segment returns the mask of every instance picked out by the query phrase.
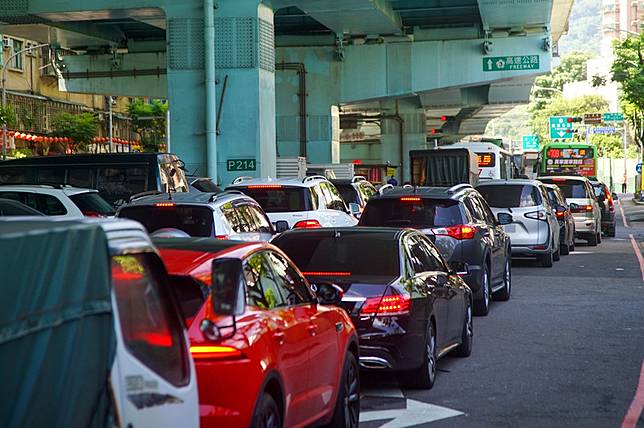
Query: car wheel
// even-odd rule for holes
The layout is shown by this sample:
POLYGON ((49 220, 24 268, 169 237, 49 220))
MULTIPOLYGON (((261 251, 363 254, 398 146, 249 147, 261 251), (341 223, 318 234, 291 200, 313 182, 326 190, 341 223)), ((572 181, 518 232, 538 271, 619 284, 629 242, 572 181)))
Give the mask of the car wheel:
POLYGON ((602 233, 601 231, 597 233, 597 242, 598 244, 602 242, 602 233))
POLYGON ((344 363, 341 382, 338 388, 338 395, 332 421, 327 427, 357 428, 359 424, 360 402, 360 392, 359 369, 355 356, 351 352, 347 352, 344 363))
POLYGON ((614 226, 610 226, 612 227, 609 227, 607 235, 609 237, 615 237, 616 235, 616 227, 614 226))
POLYGON ((587 241, 589 246, 593 247, 598 245, 597 234, 591 234, 590 236, 589 234, 587 241))
POLYGON ((425 345, 423 351, 423 363, 419 369, 403 374, 402 382, 405 387, 415 389, 431 389, 435 381, 437 368, 437 353, 435 327, 433 323, 429 321, 429 326, 425 345))
POLYGON ((264 393, 258 406, 252 422, 252 428, 282 428, 281 414, 277 404, 272 396, 268 393, 264 393))
POLYGON ((568 255, 570 252, 570 248, 567 244, 561 243, 560 246, 560 254, 563 255, 568 255))
POLYGON ((507 301, 510 299, 511 291, 511 283, 512 279, 511 272, 511 265, 510 258, 507 258, 505 264, 503 281, 504 285, 495 295, 495 300, 502 301, 507 301))
POLYGON ((537 259, 539 264, 543 267, 547 267, 549 268, 553 266, 553 254, 554 253, 550 252, 548 254, 540 255, 537 259))
MULTIPOLYGON (((558 248, 553 254, 553 261, 555 261, 555 262, 560 260, 560 248, 558 248)), ((553 249, 554 247, 554 242, 553 244, 553 249)))
POLYGON ((574 252, 576 248, 574 235, 573 234, 573 238, 569 246, 569 248, 570 252, 574 252))
POLYGON ((489 313, 490 296, 489 273, 486 265, 484 265, 482 270, 481 279, 481 290, 483 295, 479 298, 474 300, 474 315, 481 316, 485 316, 489 313))
POLYGON ((473 343, 473 329, 472 310, 471 306, 468 302, 465 314, 464 322, 462 332, 461 343, 454 351, 454 355, 458 357, 468 357, 471 355, 473 343))

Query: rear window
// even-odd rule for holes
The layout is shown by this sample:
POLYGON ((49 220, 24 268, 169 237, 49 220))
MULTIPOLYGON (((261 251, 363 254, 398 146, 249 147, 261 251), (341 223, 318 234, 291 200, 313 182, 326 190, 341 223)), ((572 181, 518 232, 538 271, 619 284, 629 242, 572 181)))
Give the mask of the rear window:
POLYGON ((336 184, 336 187, 340 193, 342 198, 347 204, 352 203, 360 203, 358 196, 358 192, 352 185, 348 185, 344 184, 340 185, 336 184))
POLYGON ((145 206, 134 206, 122 208, 118 215, 120 217, 135 220, 143 224, 150 234, 160 229, 177 229, 182 231, 193 237, 211 237, 214 233, 213 227, 214 227, 213 213, 210 208, 194 206, 184 206, 176 205, 167 207, 145 206))
POLYGON ((444 227, 462 224, 464 223, 458 202, 453 200, 425 199, 417 197, 401 197, 384 199, 370 200, 360 219, 360 226, 418 227, 444 227))
POLYGON ((212 193, 221 193, 222 189, 215 184, 209 179, 199 179, 192 182, 191 186, 199 191, 203 192, 212 193))
POLYGON ((593 187, 595 192, 595 196, 599 198, 604 198, 606 197, 606 193, 605 188, 603 184, 594 184, 593 187))
POLYGON ((529 185, 490 185, 477 187, 477 189, 487 202, 490 207, 499 208, 510 208, 531 207, 536 206, 541 204, 542 200, 539 193, 539 189, 535 186, 529 185))
POLYGON ((308 189, 296 187, 290 187, 276 186, 274 187, 270 186, 264 187, 248 187, 238 188, 240 190, 258 202, 265 212, 269 213, 274 212, 288 212, 307 211, 311 205, 310 196, 308 189))
POLYGON ((285 235, 279 237, 273 243, 281 248, 298 267, 303 272, 345 272, 351 275, 364 276, 376 276, 397 277, 400 271, 399 264, 398 242, 389 235, 386 238, 363 233, 357 234, 344 234, 339 237, 301 234, 285 235))
POLYGON ((127 201, 129 197, 135 194, 150 190, 148 186, 148 165, 144 166, 117 166, 99 167, 98 170, 97 184, 96 188, 107 202, 113 205, 117 206, 127 201))
POLYGON ((569 199, 573 198, 581 199, 585 199, 589 198, 584 182, 575 180, 571 180, 557 181, 551 179, 539 178, 542 182, 547 183, 556 184, 560 189, 565 198, 569 199))
POLYGON ((131 354, 152 370, 174 385, 186 385, 189 379, 188 360, 182 325, 168 289, 164 285, 159 267, 154 265, 150 255, 137 254, 139 255, 113 256, 111 265, 112 275, 112 283, 116 299, 121 330, 126 347, 131 354))
POLYGON ((113 216, 115 212, 111 205, 104 200, 98 193, 90 192, 82 193, 70 196, 70 198, 74 203, 82 212, 85 216, 113 216))

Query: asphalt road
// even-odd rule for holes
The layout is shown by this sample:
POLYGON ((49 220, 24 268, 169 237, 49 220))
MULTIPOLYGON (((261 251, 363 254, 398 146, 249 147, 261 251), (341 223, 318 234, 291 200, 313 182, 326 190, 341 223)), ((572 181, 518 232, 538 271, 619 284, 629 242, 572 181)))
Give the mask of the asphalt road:
MULTIPOLYGON (((362 427, 534 427, 620 427, 635 396, 644 357, 644 284, 639 263, 629 236, 633 235, 644 250, 644 222, 637 222, 644 208, 623 202, 630 228, 625 228, 619 216, 616 238, 604 240, 598 247, 591 248, 578 241, 577 251, 561 259, 553 268, 536 267, 530 259, 513 261, 513 288, 511 301, 494 303, 488 316, 475 318, 474 352, 469 359, 445 358, 439 362, 440 373, 431 391, 400 390, 393 376, 363 373, 362 427), (450 413, 440 407, 459 411, 450 413), (426 402, 435 406, 422 406, 426 402)), ((640 415, 637 427, 644 427, 644 416, 640 415)))

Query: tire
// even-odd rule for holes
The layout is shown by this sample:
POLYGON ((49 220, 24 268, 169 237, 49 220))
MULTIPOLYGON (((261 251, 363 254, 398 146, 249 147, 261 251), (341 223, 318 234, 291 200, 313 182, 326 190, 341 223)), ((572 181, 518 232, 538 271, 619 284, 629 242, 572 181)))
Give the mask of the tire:
POLYGON ((490 297, 491 291, 490 293, 489 275, 487 265, 484 265, 483 267, 481 279, 481 289, 483 293, 483 297, 478 299, 474 299, 474 305, 473 309, 474 315, 479 316, 485 316, 489 313, 490 297))
POLYGON ((553 265, 553 254, 551 251, 550 253, 543 255, 538 256, 537 259, 538 263, 543 267, 551 268, 553 265))
POLYGON ((597 242, 598 244, 602 242, 602 233, 601 231, 597 233, 597 242))
POLYGON ((610 227, 609 228, 607 234, 608 237, 615 237, 616 235, 616 226, 612 226, 610 227))
POLYGON ((334 412, 332 420, 327 428, 358 428, 360 408, 360 391, 359 368, 355 356, 350 352, 346 353, 340 385, 338 387, 338 393, 334 412))
POLYGON ((403 373, 402 376, 401 381, 406 388, 415 389, 431 389, 435 382, 437 369, 437 353, 435 328, 433 323, 429 322, 428 332, 423 349, 424 354, 422 366, 414 371, 403 373))
POLYGON ((598 245, 597 234, 591 234, 593 235, 589 235, 587 240, 588 246, 593 247, 597 246, 598 245))
POLYGON ((569 247, 570 252, 574 252, 576 249, 575 240, 574 236, 573 239, 569 247))
POLYGON ((473 341, 473 328, 472 311, 471 304, 468 302, 465 314, 464 322, 462 331, 461 344, 455 349, 453 353, 455 356, 464 358, 470 356, 472 351, 473 341))
POLYGON ((254 414, 251 426, 253 428, 282 428, 282 420, 279 408, 273 397, 268 393, 264 393, 256 408, 255 414, 254 414))
POLYGON ((504 286, 498 291, 494 294, 494 299, 498 301, 509 301, 511 294, 511 284, 512 280, 511 269, 511 265, 510 258, 508 257, 505 264, 503 282, 504 280, 504 286))
POLYGON ((569 246, 565 244, 561 243, 563 244, 560 244, 560 254, 563 255, 569 255, 570 251, 571 251, 569 246))
MULTIPOLYGON (((557 262, 558 261, 560 260, 560 249, 559 247, 555 253, 553 253, 553 261, 557 262)), ((553 246, 554 248, 554 243, 553 246)))

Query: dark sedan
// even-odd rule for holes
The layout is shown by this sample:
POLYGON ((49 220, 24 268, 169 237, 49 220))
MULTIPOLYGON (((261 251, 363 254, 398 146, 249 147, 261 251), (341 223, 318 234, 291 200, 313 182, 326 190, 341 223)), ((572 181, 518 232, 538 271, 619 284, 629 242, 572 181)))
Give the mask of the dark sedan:
MULTIPOLYGON (((473 331, 472 322, 472 292, 455 270, 449 267, 430 240, 422 233, 409 229, 373 228, 354 228, 291 230, 277 236, 272 242, 286 253, 312 283, 331 282, 341 287, 345 292, 341 305, 350 315, 360 336, 360 365, 366 369, 384 369, 400 372, 401 381, 408 387, 431 388, 435 380, 437 360, 452 350, 459 356, 469 356, 472 346, 473 331)), ((467 266, 460 264, 457 268, 463 273, 467 266)))

